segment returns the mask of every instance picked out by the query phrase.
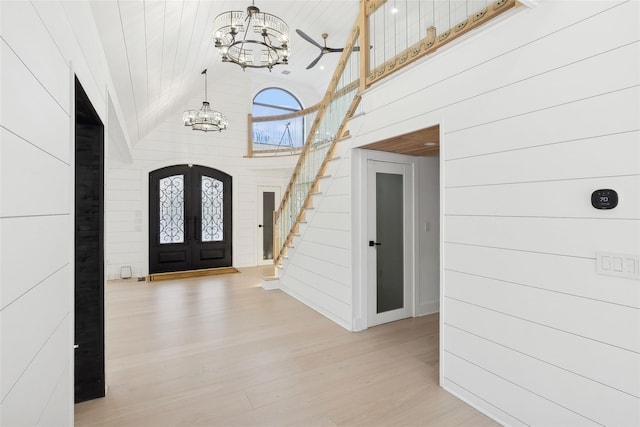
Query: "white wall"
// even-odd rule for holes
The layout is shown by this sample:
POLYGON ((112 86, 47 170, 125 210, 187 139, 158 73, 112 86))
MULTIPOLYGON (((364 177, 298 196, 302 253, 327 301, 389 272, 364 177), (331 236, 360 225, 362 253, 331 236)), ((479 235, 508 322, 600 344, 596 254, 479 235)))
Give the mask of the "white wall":
POLYGON ((415 311, 418 316, 440 312, 440 212, 439 179, 440 170, 439 161, 439 156, 430 156, 428 157, 419 157, 417 170, 418 178, 416 189, 416 197, 418 210, 415 227, 417 249, 416 258, 417 282, 415 296, 415 311))
POLYGON ((122 266, 131 266, 134 277, 148 275, 148 172, 167 166, 179 164, 196 164, 219 169, 233 177, 233 266, 238 267, 257 266, 258 185, 265 185, 285 188, 298 157, 290 156, 263 158, 243 158, 247 153, 247 115, 251 110, 253 84, 250 72, 244 73, 234 69, 238 74, 228 81, 209 85, 209 93, 213 95, 212 107, 224 113, 229 119, 229 128, 222 132, 200 132, 184 126, 182 122, 182 112, 187 109, 199 109, 202 104, 202 94, 195 94, 184 107, 155 125, 155 129, 136 143, 130 152, 130 159, 115 155, 108 159, 106 177, 106 273, 108 279, 119 278, 122 266))
POLYGON ((545 1, 532 9, 520 8, 482 31, 475 32, 366 92, 362 105, 365 115, 351 123, 352 134, 359 145, 440 123, 441 129, 442 254, 441 385, 506 425, 640 425, 640 281, 595 274, 595 257, 597 250, 640 255, 640 61, 639 2, 545 1), (620 193, 620 207, 610 211, 597 211, 590 205, 590 193, 599 188, 614 188, 620 193))
POLYGON ((101 118, 105 121, 105 97, 111 81, 87 3, 1 1, 0 6, 1 23, 0 44, 1 66, 0 157, 0 231, 1 235, 0 288, 0 347, 2 352, 0 380, 0 425, 73 425, 73 167, 74 73, 78 77, 101 118))
POLYGON ((312 210, 307 210, 305 217, 306 224, 301 225, 298 236, 293 239, 293 247, 287 250, 287 258, 283 262, 283 269, 278 272, 280 288, 345 328, 352 329, 351 242, 351 172, 350 143, 348 139, 338 143, 334 158, 329 164, 325 176, 320 182, 317 195, 313 196, 312 210))

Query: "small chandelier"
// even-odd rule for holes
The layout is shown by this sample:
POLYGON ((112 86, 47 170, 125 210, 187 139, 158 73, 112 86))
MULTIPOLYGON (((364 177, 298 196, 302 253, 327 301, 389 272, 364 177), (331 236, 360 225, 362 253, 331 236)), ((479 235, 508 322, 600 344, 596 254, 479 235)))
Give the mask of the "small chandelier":
POLYGON ((227 118, 221 113, 210 108, 210 104, 207 100, 207 68, 200 73, 205 75, 205 100, 200 110, 188 110, 183 113, 184 126, 191 126, 193 130, 198 130, 206 132, 211 131, 221 131, 226 129, 228 125, 227 118))
POLYGON ((247 7, 246 15, 243 11, 228 11, 217 16, 214 20, 214 44, 222 56, 222 62, 230 62, 240 65, 244 71, 245 67, 255 68, 267 68, 271 71, 273 66, 279 64, 287 64, 290 54, 289 43, 289 27, 283 20, 276 16, 268 13, 260 12, 259 8, 255 6, 253 1, 252 5, 247 7))

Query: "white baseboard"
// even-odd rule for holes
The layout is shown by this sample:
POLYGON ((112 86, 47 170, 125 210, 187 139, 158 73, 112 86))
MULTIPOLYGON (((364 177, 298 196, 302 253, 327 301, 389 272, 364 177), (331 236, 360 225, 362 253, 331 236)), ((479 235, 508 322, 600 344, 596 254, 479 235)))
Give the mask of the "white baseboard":
POLYGON ((418 317, 436 313, 440 311, 440 300, 431 300, 417 305, 416 310, 416 317, 418 317))
POLYGON ((275 277, 270 277, 262 278, 261 281, 261 287, 266 290, 269 290, 280 289, 280 282, 279 278, 274 276, 275 277))

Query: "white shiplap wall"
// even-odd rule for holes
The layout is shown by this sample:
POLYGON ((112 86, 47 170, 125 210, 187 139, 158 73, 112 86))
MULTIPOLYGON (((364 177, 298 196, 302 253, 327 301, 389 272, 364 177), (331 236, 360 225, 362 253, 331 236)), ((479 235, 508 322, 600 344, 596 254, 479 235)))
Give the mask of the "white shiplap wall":
POLYGON ((596 275, 595 257, 597 250, 640 255, 640 6, 638 1, 584 1, 562 2, 543 1, 533 9, 520 8, 369 90, 362 102, 363 117, 352 123, 352 134, 360 145, 436 123, 441 124, 442 247, 443 251, 441 376, 442 386, 506 425, 604 425, 631 426, 640 424, 640 281, 596 275), (597 211, 590 206, 590 193, 599 188, 615 188, 620 194, 620 206, 612 211, 597 211))
POLYGON ((312 210, 307 210, 305 217, 306 224, 301 225, 298 236, 293 239, 293 248, 288 248, 287 257, 283 263, 283 269, 278 272, 280 288, 347 329, 352 330, 351 241, 351 174, 350 139, 338 142, 334 158, 329 164, 324 178, 320 182, 318 190, 319 194, 313 197, 312 210))
POLYGON ((0 283, 0 347, 1 351, 0 378, 0 425, 73 425, 73 419, 73 187, 73 78, 77 75, 101 118, 105 121, 105 89, 111 84, 106 65, 87 4, 58 2, 2 1, 0 5, 1 26, 0 41, 1 72, 0 151, 0 226, 1 240, 0 283))

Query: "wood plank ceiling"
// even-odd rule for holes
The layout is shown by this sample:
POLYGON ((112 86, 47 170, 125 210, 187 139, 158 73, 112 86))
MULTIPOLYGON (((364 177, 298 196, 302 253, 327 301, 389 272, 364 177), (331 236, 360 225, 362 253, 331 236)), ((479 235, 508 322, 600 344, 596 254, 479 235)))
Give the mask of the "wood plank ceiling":
POLYGON ((426 156, 437 155, 439 152, 439 125, 430 127, 402 135, 379 141, 361 147, 359 148, 382 151, 418 156, 426 156))
MULTIPOLYGON (((118 99, 122 107, 129 139, 133 145, 151 131, 165 117, 180 111, 187 98, 202 91, 202 79, 200 72, 205 68, 219 79, 247 78, 238 67, 232 64, 223 64, 212 43, 213 21, 218 14, 230 10, 245 10, 252 1, 176 0, 91 0, 90 4, 95 20, 97 31, 104 48, 118 99)), ((254 70, 248 69, 244 73, 265 73, 282 86, 294 92, 297 86, 302 85, 322 95, 336 66, 339 54, 325 55, 317 66, 310 70, 304 68, 319 55, 319 49, 304 40, 294 31, 299 28, 322 44, 321 33, 329 33, 328 46, 343 47, 357 17, 359 0, 294 1, 259 0, 254 3, 263 11, 279 16, 290 26, 291 52, 289 65, 275 67, 271 74, 265 69, 254 70)), ((265 77, 261 76, 260 84, 264 86, 265 77)))

